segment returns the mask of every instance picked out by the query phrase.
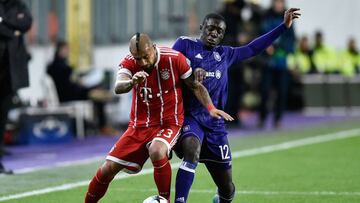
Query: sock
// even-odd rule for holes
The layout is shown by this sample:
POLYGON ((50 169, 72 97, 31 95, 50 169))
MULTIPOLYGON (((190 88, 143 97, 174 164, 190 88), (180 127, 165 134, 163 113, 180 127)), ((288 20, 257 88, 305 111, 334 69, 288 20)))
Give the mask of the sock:
POLYGON ((171 177, 171 172, 172 174, 171 167, 169 161, 167 157, 164 158, 160 160, 152 161, 152 162, 154 169, 154 179, 158 189, 159 195, 169 200, 170 198, 171 177))
POLYGON ((102 176, 102 173, 100 168, 99 167, 96 174, 91 181, 88 188, 85 199, 85 203, 96 203, 104 196, 106 192, 110 182, 111 182, 112 178, 110 179, 102 176))
POLYGON ((181 164, 179 169, 177 173, 175 189, 175 203, 183 203, 187 201, 188 195, 194 179, 195 173, 195 169, 198 165, 189 161, 184 160, 181 164))

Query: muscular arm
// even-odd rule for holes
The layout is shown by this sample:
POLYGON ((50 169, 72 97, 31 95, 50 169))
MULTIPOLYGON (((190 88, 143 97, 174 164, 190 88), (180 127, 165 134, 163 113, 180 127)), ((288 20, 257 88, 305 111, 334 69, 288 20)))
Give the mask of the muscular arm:
POLYGON ((121 72, 121 68, 118 73, 117 79, 115 85, 115 93, 118 94, 126 93, 130 91, 134 85, 138 84, 142 82, 149 76, 146 72, 142 71, 137 72, 132 76, 131 77, 131 73, 121 72))
POLYGON ((116 83, 115 84, 115 93, 117 94, 121 94, 129 92, 132 88, 133 86, 133 82, 131 77, 130 76, 130 75, 123 73, 119 73, 117 79, 116 83))
POLYGON ((193 93, 202 105, 206 108, 210 105, 213 105, 212 101, 209 94, 207 90, 199 81, 195 80, 193 73, 192 75, 185 79, 184 81, 187 87, 192 90, 193 93))
POLYGON ((235 48, 235 53, 237 56, 237 61, 243 60, 259 54, 260 53, 273 43, 281 34, 287 30, 287 29, 284 23, 282 23, 274 29, 267 33, 257 38, 248 44, 247 45, 235 48))
POLYGON ((199 81, 195 80, 194 75, 190 76, 184 80, 188 88, 190 88, 196 97, 205 108, 208 109, 210 116, 220 119, 222 116, 225 120, 229 121, 232 121, 233 119, 230 115, 225 112, 214 107, 213 103, 207 90, 199 81))
POLYGON ((269 46, 282 34, 289 28, 290 28, 292 24, 294 19, 299 18, 301 14, 297 12, 301 9, 297 8, 291 8, 286 11, 285 10, 284 18, 284 22, 269 32, 257 38, 248 44, 244 46, 235 48, 234 52, 236 55, 235 57, 238 61, 246 59, 256 55, 260 53, 269 46))

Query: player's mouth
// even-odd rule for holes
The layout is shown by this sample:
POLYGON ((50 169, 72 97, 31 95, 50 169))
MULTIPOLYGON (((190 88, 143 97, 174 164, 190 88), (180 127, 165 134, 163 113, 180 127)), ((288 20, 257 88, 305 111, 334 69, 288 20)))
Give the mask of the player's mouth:
POLYGON ((149 73, 152 71, 153 67, 152 65, 148 65, 140 67, 146 72, 149 73))
POLYGON ((211 38, 213 37, 208 37, 207 40, 208 44, 213 45, 211 46, 215 46, 217 44, 215 39, 211 38))

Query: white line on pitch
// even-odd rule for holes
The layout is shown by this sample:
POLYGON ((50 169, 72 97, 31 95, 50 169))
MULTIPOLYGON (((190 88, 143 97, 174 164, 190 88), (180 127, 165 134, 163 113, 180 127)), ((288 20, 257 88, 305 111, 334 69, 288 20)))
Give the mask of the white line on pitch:
MULTIPOLYGON (((266 196, 275 195, 284 195, 305 196, 360 196, 360 192, 345 192, 325 191, 259 191, 249 190, 251 191, 243 190, 238 190, 237 189, 236 194, 249 195, 262 195, 266 196)), ((146 193, 151 192, 156 192, 157 190, 156 188, 148 189, 142 189, 138 188, 134 189, 124 188, 118 188, 117 191, 131 192, 135 191, 138 192, 142 192, 146 193)), ((213 189, 191 189, 191 193, 206 193, 215 194, 215 190, 213 189)), ((173 187, 172 190, 174 190, 173 187)))
MULTIPOLYGON (((278 144, 265 146, 251 149, 238 151, 233 153, 233 159, 243 157, 252 156, 260 154, 270 153, 275 151, 279 151, 313 144, 326 142, 335 140, 348 138, 358 136, 360 135, 360 128, 355 129, 320 135, 307 138, 301 139, 285 142, 278 144)), ((81 181, 62 185, 58 186, 52 187, 21 193, 10 195, 0 197, 0 201, 5 201, 13 199, 18 199, 26 197, 44 194, 57 191, 69 190, 70 189, 88 185, 89 181, 81 181)), ((148 168, 143 170, 139 173, 134 175, 120 174, 115 177, 115 179, 124 179, 130 177, 144 175, 152 173, 153 169, 152 168, 148 168)), ((175 169, 179 167, 180 163, 174 163, 171 168, 175 169)))

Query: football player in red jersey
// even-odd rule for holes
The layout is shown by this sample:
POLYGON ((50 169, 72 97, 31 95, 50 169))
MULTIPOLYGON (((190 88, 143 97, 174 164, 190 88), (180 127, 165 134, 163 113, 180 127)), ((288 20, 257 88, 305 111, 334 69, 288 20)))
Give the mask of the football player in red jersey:
POLYGON ((233 120, 231 116, 224 112, 215 108, 205 87, 199 82, 195 80, 192 74, 192 70, 185 57, 180 53, 170 48, 162 47, 158 47, 153 44, 149 36, 143 33, 138 33, 130 39, 130 54, 120 63, 115 88, 117 94, 127 93, 132 89, 133 92, 129 126, 125 133, 120 137, 109 153, 104 164, 98 170, 90 183, 85 199, 85 203, 91 203, 96 202, 104 196, 109 184, 117 173, 122 170, 131 173, 136 173, 140 171, 146 160, 150 157, 152 163, 154 168, 154 178, 160 196, 170 199, 171 167, 168 158, 170 152, 177 140, 184 118, 182 91, 182 80, 188 88, 192 90, 197 99, 208 109, 211 116, 218 118, 222 117, 227 120, 233 120))

